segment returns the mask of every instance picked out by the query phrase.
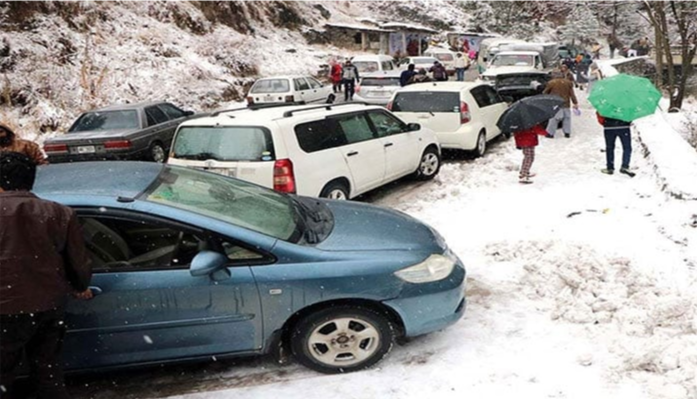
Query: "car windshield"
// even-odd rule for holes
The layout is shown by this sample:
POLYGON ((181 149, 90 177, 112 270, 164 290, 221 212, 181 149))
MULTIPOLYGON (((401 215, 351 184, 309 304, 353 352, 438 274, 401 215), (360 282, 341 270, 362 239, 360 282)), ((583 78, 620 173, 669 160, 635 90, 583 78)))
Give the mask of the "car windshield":
POLYGON ((274 161, 273 145, 270 132, 266 128, 239 126, 209 127, 203 126, 186 126, 180 128, 176 136, 173 151, 173 158, 204 160, 212 159, 220 161, 274 161))
POLYGON ((120 110, 116 111, 109 111, 89 112, 82 115, 70 129, 68 133, 91 131, 110 130, 137 129, 139 128, 138 114, 136 110, 120 110))
POLYGON ((228 178, 217 174, 177 167, 165 166, 158 177, 142 196, 147 201, 158 203, 216 219, 286 241, 298 241, 300 232, 299 216, 291 197, 240 180, 228 178))
POLYGON ((497 54, 492 61, 492 66, 533 66, 534 61, 534 57, 531 55, 513 55, 497 54))
POLYGON ((406 92, 398 93, 393 102, 392 112, 460 112, 459 96, 459 92, 406 92))
POLYGON ((453 61, 454 59, 453 55, 448 53, 436 53, 435 52, 434 57, 440 61, 453 61))
POLYGON ((438 60, 432 57, 420 57, 416 58, 412 58, 410 63, 417 64, 433 64, 433 63, 438 60))
POLYGON ((393 78, 363 78, 361 82, 361 86, 400 86, 400 80, 397 76, 393 78))
POLYGON ((290 91, 290 84, 288 79, 263 79, 257 81, 252 87, 250 91, 252 93, 284 93, 290 91))
POLYGON ((379 67, 379 66, 378 62, 368 61, 353 61, 352 64, 356 67, 359 72, 373 72, 378 71, 379 67))

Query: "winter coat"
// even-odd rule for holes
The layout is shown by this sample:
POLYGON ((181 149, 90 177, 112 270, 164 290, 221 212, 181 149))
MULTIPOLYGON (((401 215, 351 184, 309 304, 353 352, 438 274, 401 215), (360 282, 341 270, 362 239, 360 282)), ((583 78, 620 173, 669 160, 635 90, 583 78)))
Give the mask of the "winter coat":
POLYGON ((460 57, 455 57, 454 62, 454 68, 459 69, 465 69, 469 67, 470 66, 470 62, 469 58, 465 55, 464 55, 460 57))
POLYGON ((409 79, 408 84, 417 83, 430 82, 433 80, 424 74, 420 74, 418 73, 414 75, 409 79))
POLYGON ((433 78, 438 81, 439 80, 447 80, 447 73, 446 69, 442 64, 438 63, 439 64, 434 64, 428 71, 433 73, 433 78))
POLYGON ((540 135, 546 135, 547 133, 545 129, 540 125, 536 125, 529 129, 524 130, 520 131, 514 133, 515 144, 517 148, 521 148, 534 147, 539 144, 538 137, 540 135))
POLYGON ((601 116, 600 114, 596 112, 597 119, 600 124, 603 125, 606 130, 611 129, 609 130, 621 128, 622 129, 627 128, 631 126, 631 122, 627 122, 620 120, 612 118, 606 117, 601 116))
POLYGON ((80 225, 74 211, 70 208, 57 203, 41 199, 26 191, 6 191, 0 193, 0 236, 3 240, 0 249, 0 273, 2 280, 0 287, 0 315, 40 312, 62 307, 71 291, 81 292, 87 289, 91 276, 91 268, 80 225))
POLYGON ((417 74, 417 72, 412 70, 405 70, 407 71, 403 71, 400 75, 400 86, 404 86, 408 85, 411 81, 412 77, 417 74))
POLYGON ((342 76, 342 80, 345 81, 357 81, 360 79, 358 70, 357 69, 353 64, 348 64, 343 67, 342 76))
POLYGON ((330 71, 331 79, 332 83, 337 84, 341 82, 342 78, 342 69, 341 65, 337 64, 334 64, 331 68, 331 73, 330 71))
POLYGON ((572 82, 565 78, 555 78, 548 82, 544 90, 544 94, 549 94, 561 96, 564 101, 564 108, 569 108, 572 102, 577 105, 578 101, 575 95, 574 91, 573 82, 572 82))
POLYGON ((16 135, 7 125, 0 123, 0 127, 7 131, 10 138, 10 143, 7 145, 0 144, 0 152, 15 152, 23 154, 27 156, 31 159, 38 165, 42 165, 48 163, 37 144, 30 141, 17 138, 16 135))

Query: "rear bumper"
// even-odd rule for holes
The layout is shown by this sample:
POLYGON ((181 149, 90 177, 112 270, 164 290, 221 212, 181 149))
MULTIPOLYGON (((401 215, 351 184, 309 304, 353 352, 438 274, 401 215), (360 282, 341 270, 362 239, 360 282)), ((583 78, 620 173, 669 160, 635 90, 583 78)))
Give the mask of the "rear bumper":
POLYGON ((477 130, 475 126, 462 125, 459 129, 453 132, 436 132, 436 135, 441 146, 441 148, 449 149, 472 150, 476 148, 476 146, 479 130, 477 130))
POLYGON ((376 105, 386 105, 389 101, 391 97, 365 97, 361 96, 358 94, 354 94, 353 99, 356 101, 365 102, 369 104, 376 105))
POLYGON ((465 289, 466 285, 466 274, 463 266, 459 263, 449 277, 438 282, 426 284, 411 284, 398 298, 383 302, 398 313, 404 324, 405 336, 412 337, 440 330, 458 321, 464 314, 466 307, 465 289))

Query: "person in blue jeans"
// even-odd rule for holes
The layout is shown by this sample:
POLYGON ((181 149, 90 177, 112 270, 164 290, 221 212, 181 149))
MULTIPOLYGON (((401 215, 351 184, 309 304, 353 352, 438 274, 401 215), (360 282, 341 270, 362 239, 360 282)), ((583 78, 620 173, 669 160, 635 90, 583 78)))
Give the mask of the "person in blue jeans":
POLYGON ((614 173, 614 159, 615 141, 619 138, 623 149, 622 158, 622 162, 620 172, 630 177, 634 177, 635 173, 629 170, 629 166, 632 152, 631 141, 631 123, 607 117, 603 117, 597 113, 598 122, 604 127, 604 132, 606 147, 606 168, 600 170, 601 172, 610 175, 614 173))

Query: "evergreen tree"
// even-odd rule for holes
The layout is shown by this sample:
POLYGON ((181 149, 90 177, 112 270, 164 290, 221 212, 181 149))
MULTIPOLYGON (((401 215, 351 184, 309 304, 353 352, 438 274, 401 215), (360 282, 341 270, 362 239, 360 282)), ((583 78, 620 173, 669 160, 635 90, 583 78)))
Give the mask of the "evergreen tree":
POLYGON ((566 24, 562 26, 561 33, 564 40, 572 44, 576 44, 578 42, 587 44, 597 40, 599 33, 599 24, 597 18, 589 8, 584 4, 578 4, 567 17, 566 24))

